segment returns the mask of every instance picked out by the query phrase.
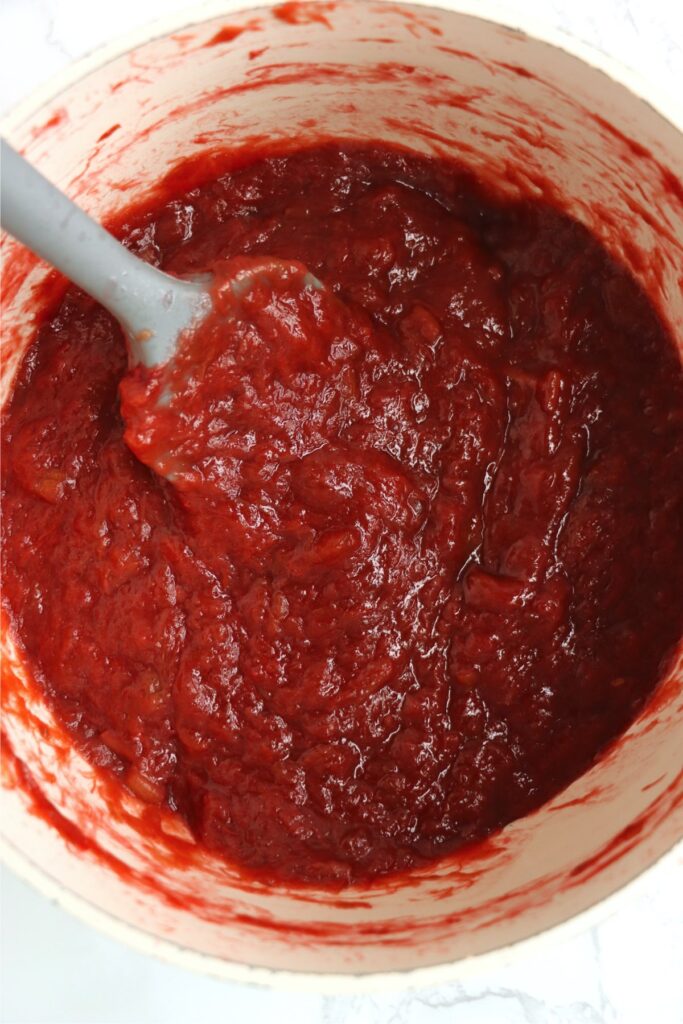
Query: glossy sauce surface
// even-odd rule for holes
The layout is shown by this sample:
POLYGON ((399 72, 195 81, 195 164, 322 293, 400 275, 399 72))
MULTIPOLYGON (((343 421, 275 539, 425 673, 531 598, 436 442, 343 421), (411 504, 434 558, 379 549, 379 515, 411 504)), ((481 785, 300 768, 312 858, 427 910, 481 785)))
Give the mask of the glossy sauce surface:
POLYGON ((142 799, 178 810, 201 843, 268 877, 342 884, 409 867, 481 837, 538 805, 579 774, 630 721, 654 686, 681 631, 683 382, 672 344, 640 290, 580 226, 542 204, 500 204, 455 166, 384 150, 325 147, 245 165, 126 224, 124 234, 134 251, 174 273, 230 273, 256 255, 300 261, 325 284, 322 290, 300 288, 297 278, 253 291, 244 322, 209 325, 182 372, 183 398, 150 419, 146 412, 160 377, 135 373, 125 376, 125 347, 118 327, 102 309, 73 288, 45 324, 25 361, 3 428, 4 596, 19 640, 58 714, 90 761, 115 774, 142 799), (172 452, 171 483, 143 464, 159 450, 172 452))

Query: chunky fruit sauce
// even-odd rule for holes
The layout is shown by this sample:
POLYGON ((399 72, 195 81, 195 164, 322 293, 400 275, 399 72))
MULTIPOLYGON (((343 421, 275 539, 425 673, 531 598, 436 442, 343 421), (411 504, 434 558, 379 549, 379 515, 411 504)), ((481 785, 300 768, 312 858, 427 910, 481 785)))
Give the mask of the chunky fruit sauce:
POLYGON ((117 777, 143 800, 178 811, 200 843, 264 877, 343 884, 411 867, 483 836, 537 806, 577 776, 629 722, 653 689, 681 632, 683 382, 672 343, 637 285, 578 224, 543 204, 498 202, 456 166, 384 149, 326 146, 241 166, 125 223, 122 234, 135 253, 175 274, 231 273, 257 255, 301 262, 325 285, 302 290, 297 275, 253 290, 244 319, 206 330, 170 407, 146 417, 159 374, 127 373, 122 331, 100 307, 73 287, 43 324, 25 361, 4 423, 4 597, 16 637, 60 720, 89 760, 117 777), (167 480, 144 464, 164 449, 170 453, 167 480))

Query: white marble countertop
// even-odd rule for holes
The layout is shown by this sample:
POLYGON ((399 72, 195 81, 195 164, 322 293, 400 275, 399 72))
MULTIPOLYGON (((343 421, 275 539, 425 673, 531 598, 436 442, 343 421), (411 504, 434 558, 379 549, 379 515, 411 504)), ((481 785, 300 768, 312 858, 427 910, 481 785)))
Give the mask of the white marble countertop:
MULTIPOLYGON (((632 888, 615 913, 599 925, 504 968, 458 983, 411 992, 355 997, 279 994, 194 976, 131 951, 87 928, 4 870, 2 877, 2 1021, 6 1024, 191 1024, 224 1020, 268 1023, 290 1018, 298 1024, 668 1024, 683 1024, 683 862, 681 855, 670 856, 632 888)), ((116 0, 102 4, 88 0, 0 0, 0 107, 5 110, 68 63, 106 41, 171 10, 188 8, 191 0, 116 0)), ((501 10, 525 9, 613 55, 665 89, 683 91, 683 4, 675 0, 498 0, 501 10)))

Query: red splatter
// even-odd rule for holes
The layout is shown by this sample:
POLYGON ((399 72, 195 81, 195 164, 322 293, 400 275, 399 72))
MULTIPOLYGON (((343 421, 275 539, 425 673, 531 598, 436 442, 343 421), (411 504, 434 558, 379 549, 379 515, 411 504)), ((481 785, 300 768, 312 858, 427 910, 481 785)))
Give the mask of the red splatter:
POLYGON ((46 132, 58 126, 68 120, 68 112, 64 107, 58 109, 41 125, 35 128, 31 129, 31 135, 32 139, 37 139, 46 132))
POLYGON ((334 10, 335 4, 326 2, 299 2, 299 0, 287 0, 289 1, 278 5, 273 8, 274 16, 285 23, 293 25, 301 25, 319 23, 331 29, 331 23, 325 14, 334 10))
POLYGON ((102 142, 111 136, 122 127, 118 122, 105 131, 98 137, 97 142, 102 142))
POLYGON ((246 30, 246 26, 239 27, 237 26, 225 25, 211 37, 205 45, 208 46, 213 46, 231 42, 246 30))

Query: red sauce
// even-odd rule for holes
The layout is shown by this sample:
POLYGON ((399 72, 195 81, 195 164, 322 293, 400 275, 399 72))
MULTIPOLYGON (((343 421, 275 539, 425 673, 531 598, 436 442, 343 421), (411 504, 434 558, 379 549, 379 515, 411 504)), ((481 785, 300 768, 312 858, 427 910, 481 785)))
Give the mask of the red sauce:
POLYGON ((204 845, 266 876, 341 884, 411 867, 484 836, 537 806, 582 772, 630 721, 652 691, 681 632, 683 380, 673 345, 643 293, 582 227, 547 205, 497 201, 456 166, 385 150, 328 146, 248 164, 130 221, 122 232, 133 251, 177 274, 231 271, 245 254, 301 261, 327 286, 321 292, 281 283, 252 294, 244 322, 204 330, 197 379, 167 411, 145 419, 142 404, 160 385, 159 374, 130 374, 121 387, 127 433, 118 402, 126 359, 121 330, 103 310, 74 288, 47 318, 23 365, 3 426, 4 598, 18 639, 55 711, 86 756, 145 800, 176 809, 204 845), (173 453, 172 484, 141 462, 160 449, 173 453))
POLYGON ((231 42, 244 32, 246 28, 236 26, 226 25, 216 32, 210 39, 206 45, 213 46, 231 42))
POLYGON ((319 23, 330 29, 331 26, 326 14, 331 12, 335 4, 328 2, 321 2, 314 4, 297 2, 299 0, 288 0, 273 7, 273 15, 280 20, 291 25, 319 23))

